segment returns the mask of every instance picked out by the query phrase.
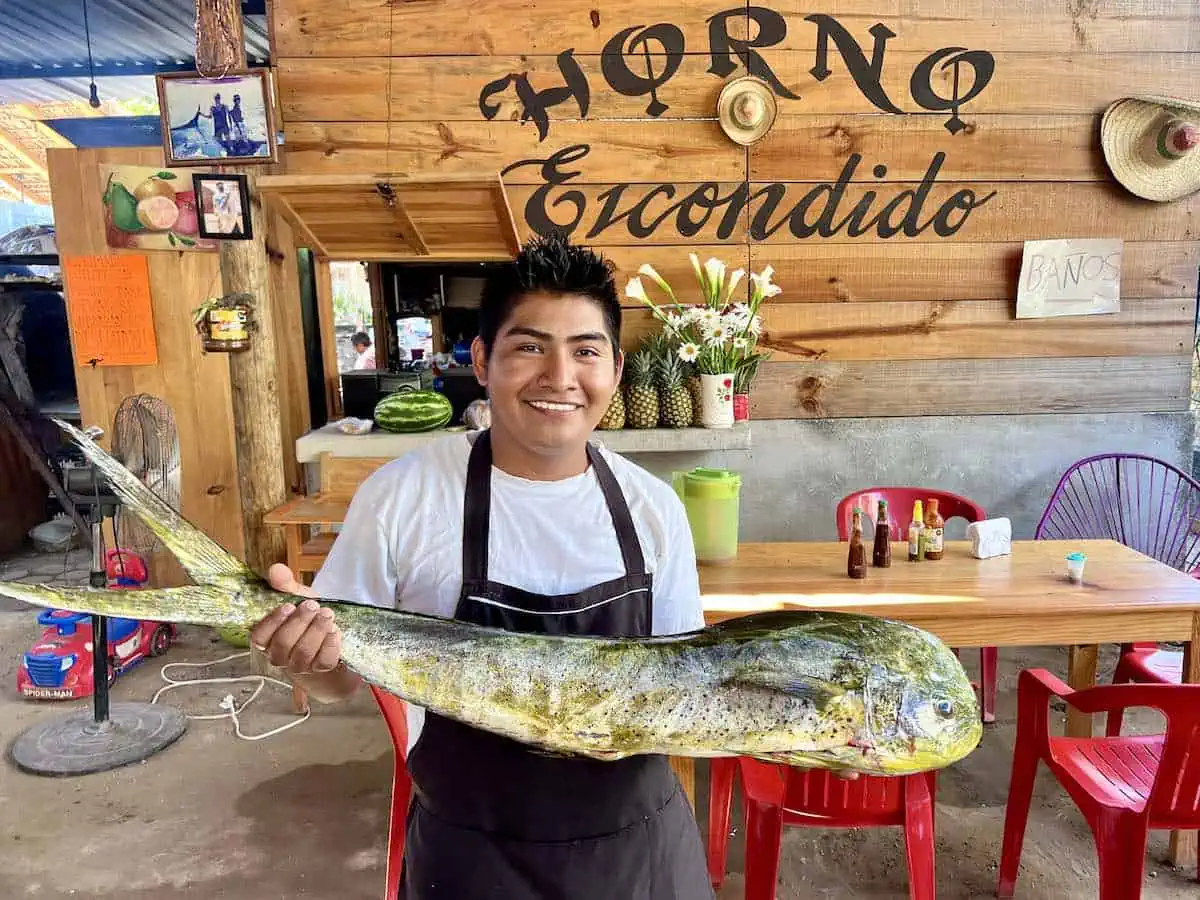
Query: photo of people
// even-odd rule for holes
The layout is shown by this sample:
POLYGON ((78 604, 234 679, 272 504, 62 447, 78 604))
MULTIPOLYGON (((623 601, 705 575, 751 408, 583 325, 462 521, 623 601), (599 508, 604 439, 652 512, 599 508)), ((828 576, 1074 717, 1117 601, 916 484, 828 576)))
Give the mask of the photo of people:
POLYGON ((211 78, 190 74, 170 74, 157 76, 166 155, 170 165, 205 164, 217 159, 245 162, 272 162, 276 155, 274 128, 269 99, 268 74, 262 70, 211 78))
POLYGON ((230 239, 249 239, 252 235, 250 218, 248 214, 248 190, 246 176, 217 174, 195 174, 193 178, 200 211, 199 222, 200 234, 204 237, 230 239))

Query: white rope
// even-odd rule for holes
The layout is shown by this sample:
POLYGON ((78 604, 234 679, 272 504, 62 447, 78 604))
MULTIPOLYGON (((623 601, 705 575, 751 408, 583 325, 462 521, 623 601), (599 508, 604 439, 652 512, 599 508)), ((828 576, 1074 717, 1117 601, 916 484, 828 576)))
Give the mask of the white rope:
POLYGON ((195 715, 187 714, 187 718, 199 720, 232 719, 236 735, 242 739, 254 741, 275 735, 306 721, 311 716, 311 706, 301 718, 259 735, 248 735, 243 733, 240 726, 239 715, 259 696, 268 681, 291 691, 294 687, 289 683, 263 675, 253 675, 218 678, 204 678, 177 680, 168 676, 166 670, 174 666, 198 668, 205 668, 224 662, 250 656, 249 652, 241 652, 214 661, 197 663, 177 662, 164 664, 160 673, 166 685, 158 690, 150 702, 155 704, 161 695, 169 690, 186 685, 229 683, 258 682, 258 686, 248 699, 239 707, 230 693, 225 695, 218 705, 226 712, 209 715, 195 715))

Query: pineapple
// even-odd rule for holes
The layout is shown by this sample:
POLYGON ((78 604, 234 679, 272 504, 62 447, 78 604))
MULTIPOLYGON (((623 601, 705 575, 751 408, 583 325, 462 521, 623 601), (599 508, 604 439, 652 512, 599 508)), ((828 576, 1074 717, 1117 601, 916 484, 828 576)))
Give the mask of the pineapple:
POLYGON ((618 385, 616 390, 605 413, 598 423, 597 428, 603 430, 617 430, 625 427, 626 415, 622 386, 618 385))
POLYGON ((649 349, 639 349, 630 357, 630 369, 626 400, 626 417, 628 428, 655 428, 659 421, 659 397, 654 383, 655 379, 654 357, 649 349))
POLYGON ((692 425, 694 408, 692 394, 684 385, 684 370, 682 362, 677 354, 668 348, 667 352, 659 357, 657 368, 659 395, 662 423, 668 428, 684 428, 692 425))
POLYGON ((702 397, 702 382, 699 373, 697 372, 694 364, 687 365, 687 373, 685 384, 691 396, 694 410, 699 411, 702 397))

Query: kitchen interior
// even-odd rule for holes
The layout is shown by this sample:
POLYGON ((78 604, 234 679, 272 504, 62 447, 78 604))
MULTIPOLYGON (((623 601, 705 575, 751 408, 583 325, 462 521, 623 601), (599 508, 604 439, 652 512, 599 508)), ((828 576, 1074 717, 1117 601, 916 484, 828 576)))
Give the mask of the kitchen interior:
POLYGON ((406 388, 436 390, 447 396, 454 409, 452 423, 460 424, 463 411, 473 400, 485 398, 484 388, 477 383, 470 364, 470 344, 477 333, 480 297, 490 263, 393 263, 368 263, 374 324, 376 369, 340 372, 343 416, 370 419, 376 403, 384 396, 406 388))

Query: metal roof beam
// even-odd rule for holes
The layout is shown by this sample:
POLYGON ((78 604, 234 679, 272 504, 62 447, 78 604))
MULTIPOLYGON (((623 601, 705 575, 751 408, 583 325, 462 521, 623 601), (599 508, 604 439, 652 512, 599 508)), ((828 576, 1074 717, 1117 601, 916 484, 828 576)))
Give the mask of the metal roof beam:
MULTIPOLYGON (((83 78, 89 77, 89 66, 84 62, 38 62, 14 64, 0 62, 0 80, 83 78)), ((195 71, 194 58, 181 61, 159 61, 97 62, 93 68, 95 77, 133 76, 145 76, 161 73, 195 71)), ((252 69, 265 67, 270 61, 258 62, 256 58, 248 65, 252 69)))

